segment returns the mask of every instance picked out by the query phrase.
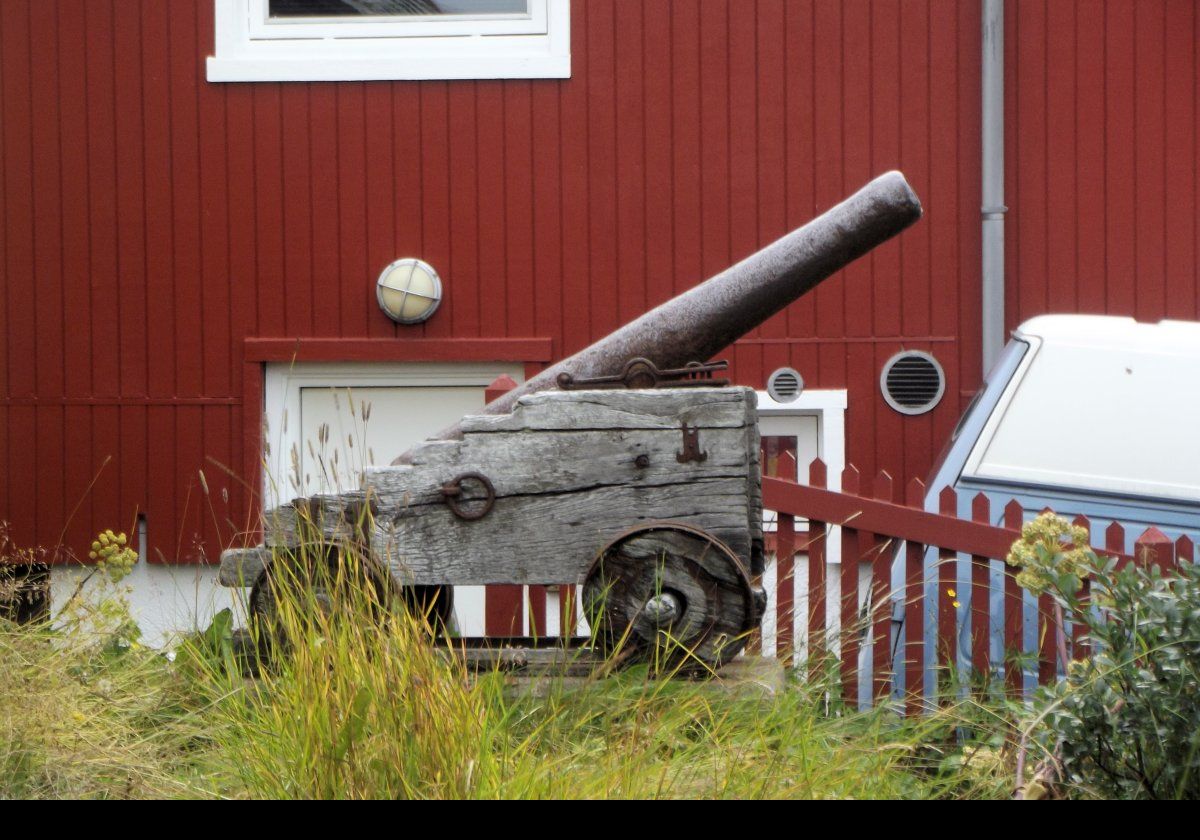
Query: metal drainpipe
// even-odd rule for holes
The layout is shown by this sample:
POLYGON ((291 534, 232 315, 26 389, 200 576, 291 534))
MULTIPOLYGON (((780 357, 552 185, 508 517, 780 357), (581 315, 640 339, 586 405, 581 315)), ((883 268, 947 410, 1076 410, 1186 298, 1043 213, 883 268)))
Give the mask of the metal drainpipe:
POLYGON ((982 322, 981 337, 983 372, 985 377, 1005 344, 1004 317, 1005 294, 1004 219, 1007 208, 1004 201, 1004 0, 982 0, 982 162, 982 322))

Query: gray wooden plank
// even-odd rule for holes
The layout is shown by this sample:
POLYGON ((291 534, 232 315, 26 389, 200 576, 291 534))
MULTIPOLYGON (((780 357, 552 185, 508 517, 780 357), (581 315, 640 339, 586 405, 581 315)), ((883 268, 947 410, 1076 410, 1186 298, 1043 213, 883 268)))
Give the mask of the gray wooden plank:
POLYGON ((223 586, 230 587, 252 586, 270 559, 271 551, 263 546, 246 548, 234 548, 221 551, 218 583, 223 586))
POLYGON ((366 496, 361 490, 335 495, 317 495, 296 500, 269 511, 264 515, 264 543, 269 546, 293 547, 323 542, 338 543, 356 539, 357 528, 362 521, 361 507, 366 496))
POLYGON ((723 477, 748 475, 747 447, 754 427, 700 428, 698 435, 699 446, 709 454, 703 462, 680 463, 676 457, 683 447, 681 430, 631 430, 547 431, 474 436, 453 443, 436 445, 428 457, 417 457, 411 465, 367 469, 364 486, 382 512, 403 505, 442 504, 441 486, 468 470, 482 473, 492 481, 498 497, 544 493, 562 493, 621 484, 658 486, 723 477), (645 467, 637 465, 638 455, 646 456, 645 467))
POLYGON ((376 511, 371 536, 372 552, 390 565, 400 581, 415 584, 578 583, 603 545, 630 527, 652 521, 679 521, 705 529, 723 541, 748 565, 752 542, 761 537, 758 433, 754 391, 747 388, 699 388, 634 391, 545 392, 522 398, 510 416, 466 418, 462 440, 429 442, 412 450, 410 464, 367 469, 363 492, 319 497, 272 511, 266 525, 267 545, 290 546, 314 542, 354 541, 358 509, 367 497, 376 511), (493 510, 480 521, 459 520, 446 506, 442 487, 466 472, 482 473, 494 484, 496 500, 493 510), (678 460, 685 447, 682 424, 696 430, 703 461, 678 460))
POLYGON ((464 434, 528 430, 678 428, 681 421, 706 427, 742 426, 756 421, 756 395, 752 389, 741 387, 715 388, 579 391, 546 391, 522 397, 509 415, 474 415, 463 418, 459 426, 464 434))
POLYGON ((388 564, 399 581, 418 584, 547 583, 579 583, 599 551, 609 541, 632 526, 660 520, 679 521, 701 527, 729 545, 738 558, 749 558, 751 536, 746 527, 747 476, 742 475, 655 486, 620 485, 566 493, 500 498, 487 518, 473 522, 459 519, 443 506, 420 506, 414 509, 401 508, 394 520, 377 519, 371 547, 376 557, 388 564))

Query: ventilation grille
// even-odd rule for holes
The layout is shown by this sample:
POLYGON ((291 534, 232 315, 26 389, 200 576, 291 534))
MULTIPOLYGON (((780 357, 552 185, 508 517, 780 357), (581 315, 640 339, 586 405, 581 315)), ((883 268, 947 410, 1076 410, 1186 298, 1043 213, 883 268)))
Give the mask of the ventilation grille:
POLYGON ((798 372, 790 368, 780 368, 772 373, 768 379, 767 390, 772 399, 781 403, 787 403, 795 401, 800 395, 804 386, 803 378, 798 372))
POLYGON ((895 355, 885 364, 881 376, 881 388, 886 402, 896 411, 911 415, 921 414, 930 411, 938 404, 944 392, 945 380, 943 369, 933 356, 919 351, 906 351, 895 355))

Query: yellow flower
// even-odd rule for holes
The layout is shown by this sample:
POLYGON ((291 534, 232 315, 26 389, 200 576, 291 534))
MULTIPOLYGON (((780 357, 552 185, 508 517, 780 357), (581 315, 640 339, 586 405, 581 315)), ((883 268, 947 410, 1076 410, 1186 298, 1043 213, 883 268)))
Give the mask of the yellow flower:
POLYGON ((1007 559, 1008 564, 1021 569, 1016 578, 1019 585, 1035 594, 1041 594, 1053 587, 1059 575, 1068 574, 1081 578, 1087 574, 1088 567, 1096 559, 1089 545, 1087 528, 1073 525, 1064 518, 1047 511, 1023 526, 1020 539, 1013 543, 1007 559))

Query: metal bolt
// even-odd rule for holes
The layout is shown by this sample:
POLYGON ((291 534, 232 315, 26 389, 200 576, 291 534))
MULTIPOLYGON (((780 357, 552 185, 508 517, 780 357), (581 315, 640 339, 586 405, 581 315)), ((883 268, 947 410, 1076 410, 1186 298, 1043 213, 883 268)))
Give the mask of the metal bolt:
POLYGON ((670 592, 664 592, 649 599, 646 603, 644 610, 646 616, 650 622, 659 627, 669 626, 679 618, 683 611, 683 607, 679 598, 670 592))
POLYGON ((648 467, 650 463, 650 457, 644 453, 636 456, 634 463, 639 468, 643 469, 648 467))

